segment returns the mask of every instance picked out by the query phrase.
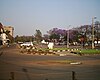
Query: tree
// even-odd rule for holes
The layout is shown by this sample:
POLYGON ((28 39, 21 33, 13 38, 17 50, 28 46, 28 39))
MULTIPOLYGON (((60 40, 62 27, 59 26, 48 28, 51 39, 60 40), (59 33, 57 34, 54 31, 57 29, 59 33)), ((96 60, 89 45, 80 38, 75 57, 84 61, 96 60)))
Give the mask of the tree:
POLYGON ((95 36, 97 41, 97 45, 99 40, 100 36, 99 38, 100 34, 100 22, 98 21, 96 21, 95 24, 95 36))
POLYGON ((63 39, 66 34, 66 30, 55 28, 52 29, 47 32, 49 34, 49 38, 52 40, 60 41, 59 40, 59 39, 62 40, 62 37, 63 39))
POLYGON ((18 34, 15 38, 15 42, 28 42, 33 41, 33 36, 18 36, 18 34))
POLYGON ((49 42, 49 35, 48 34, 44 34, 43 37, 43 39, 47 42, 49 42))
POLYGON ((73 30, 73 29, 69 31, 70 36, 69 39, 70 37, 70 42, 78 42, 79 40, 79 36, 80 34, 77 30, 73 30))
POLYGON ((35 36, 35 40, 37 41, 38 44, 42 39, 42 34, 40 30, 36 30, 35 36))
POLYGON ((56 39, 59 40, 60 39, 60 35, 58 34, 54 34, 56 33, 52 34, 48 37, 52 40, 52 39, 56 39))

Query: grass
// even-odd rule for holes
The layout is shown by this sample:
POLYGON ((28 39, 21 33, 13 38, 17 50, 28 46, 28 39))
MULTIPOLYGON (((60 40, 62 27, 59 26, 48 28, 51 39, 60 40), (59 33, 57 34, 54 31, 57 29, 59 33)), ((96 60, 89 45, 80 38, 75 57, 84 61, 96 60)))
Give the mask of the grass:
POLYGON ((67 64, 75 62, 76 61, 70 60, 51 60, 51 62, 63 64, 66 64, 67 62, 67 64))
POLYGON ((42 61, 33 61, 35 62, 39 63, 37 62, 42 63, 49 63, 47 64, 51 63, 52 65, 52 63, 65 64, 69 64, 77 61, 71 60, 45 60, 47 61, 44 60, 42 61))
POLYGON ((100 50, 92 49, 84 49, 80 51, 76 51, 79 52, 82 54, 100 54, 100 50))
POLYGON ((67 48, 53 48, 55 49, 51 49, 54 50, 67 50, 67 48))
POLYGON ((67 48, 55 48, 51 49, 45 48, 41 48, 43 49, 38 49, 43 51, 50 50, 67 50, 67 48))
MULTIPOLYGON (((100 50, 96 49, 84 49, 80 50, 72 51, 75 52, 83 54, 100 54, 100 50)), ((68 48, 65 48, 61 47, 63 48, 52 48, 54 49, 43 48, 38 50, 46 51, 53 50, 53 51, 62 50, 68 50, 68 48)))

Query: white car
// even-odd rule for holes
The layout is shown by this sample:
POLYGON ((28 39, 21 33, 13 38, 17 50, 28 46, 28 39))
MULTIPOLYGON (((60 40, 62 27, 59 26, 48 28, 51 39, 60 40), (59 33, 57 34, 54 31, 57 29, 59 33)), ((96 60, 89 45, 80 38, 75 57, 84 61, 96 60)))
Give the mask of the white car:
POLYGON ((23 43, 19 46, 33 46, 33 43, 31 42, 26 42, 24 43, 23 43))

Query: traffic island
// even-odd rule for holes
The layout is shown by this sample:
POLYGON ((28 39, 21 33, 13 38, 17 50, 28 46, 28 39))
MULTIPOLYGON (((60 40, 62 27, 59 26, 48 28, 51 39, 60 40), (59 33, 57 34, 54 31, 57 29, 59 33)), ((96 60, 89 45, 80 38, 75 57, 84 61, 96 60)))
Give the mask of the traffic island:
POLYGON ((81 56, 86 55, 100 55, 100 50, 98 49, 84 49, 76 51, 72 51, 70 52, 81 56))

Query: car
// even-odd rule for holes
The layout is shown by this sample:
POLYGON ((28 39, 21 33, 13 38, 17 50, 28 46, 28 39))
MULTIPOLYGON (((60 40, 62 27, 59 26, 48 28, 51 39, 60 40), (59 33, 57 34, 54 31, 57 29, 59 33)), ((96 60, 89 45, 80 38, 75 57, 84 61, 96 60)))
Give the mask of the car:
POLYGON ((25 42, 21 44, 19 45, 21 46, 33 46, 33 43, 31 42, 25 42))

